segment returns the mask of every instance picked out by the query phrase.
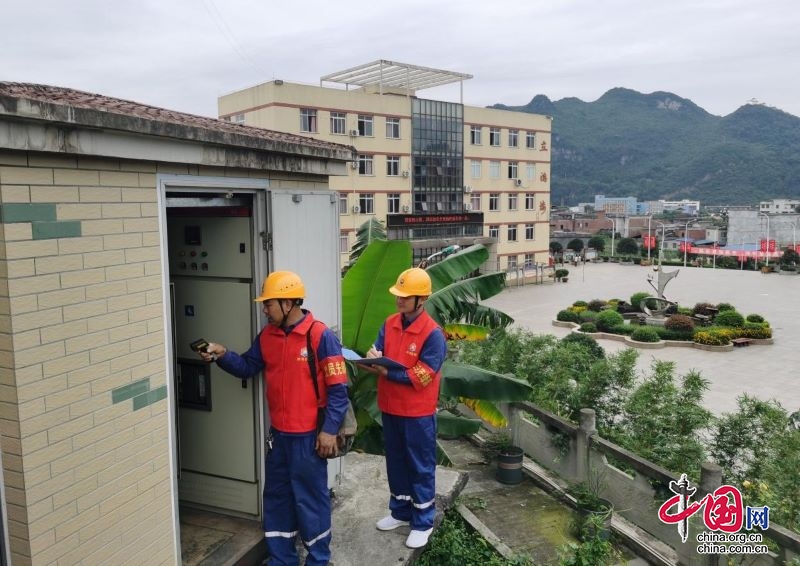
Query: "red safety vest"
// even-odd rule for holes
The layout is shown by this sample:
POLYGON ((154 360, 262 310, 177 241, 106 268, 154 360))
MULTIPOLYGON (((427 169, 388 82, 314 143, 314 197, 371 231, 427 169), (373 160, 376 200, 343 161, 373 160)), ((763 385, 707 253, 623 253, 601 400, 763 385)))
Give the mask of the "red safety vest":
POLYGON ((400 312, 387 318, 385 325, 383 354, 409 368, 406 372, 411 381, 412 386, 395 382, 381 375, 378 381, 378 406, 382 412, 398 416, 415 417, 434 415, 437 406, 441 373, 433 370, 418 358, 425 342, 433 331, 440 326, 424 311, 404 330, 400 312))
MULTIPOLYGON (((302 321, 287 334, 280 328, 270 325, 266 326, 260 336, 260 346, 265 366, 264 375, 266 395, 272 426, 281 432, 304 433, 317 429, 317 408, 327 406, 327 386, 347 382, 346 368, 343 356, 333 356, 317 361, 317 376, 319 387, 319 401, 317 401, 312 381, 307 356, 307 344, 306 335, 314 319, 309 311, 302 321)), ((311 331, 311 342, 315 352, 319 353, 319 346, 322 334, 327 327, 321 323, 317 323, 311 331)))

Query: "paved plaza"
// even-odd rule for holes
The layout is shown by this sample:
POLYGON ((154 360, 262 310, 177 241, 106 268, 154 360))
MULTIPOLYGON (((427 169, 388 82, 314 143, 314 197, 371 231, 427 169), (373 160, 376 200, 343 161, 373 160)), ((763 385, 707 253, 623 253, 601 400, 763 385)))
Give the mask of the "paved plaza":
MULTIPOLYGON (((710 381, 703 404, 716 415, 736 410, 736 398, 743 393, 762 399, 777 399, 788 412, 800 411, 800 379, 797 374, 800 363, 800 275, 793 276, 746 271, 681 267, 665 267, 664 271, 680 270, 679 274, 669 282, 664 291, 665 297, 689 308, 698 302, 731 303, 744 315, 757 313, 769 321, 773 329, 774 345, 737 348, 729 352, 711 352, 686 348, 640 349, 638 369, 646 372, 654 358, 676 362, 676 375, 681 376, 694 368, 710 381)), ((538 334, 566 335, 570 330, 551 325, 557 312, 580 300, 619 298, 628 301, 632 294, 643 290, 657 294, 647 281, 648 274, 654 274, 651 267, 621 265, 609 263, 590 263, 576 267, 569 264, 569 283, 528 284, 517 288, 512 280, 508 289, 483 303, 507 313, 515 319, 515 325, 538 334)), ((624 343, 608 340, 598 341, 610 353, 627 347, 624 343)))

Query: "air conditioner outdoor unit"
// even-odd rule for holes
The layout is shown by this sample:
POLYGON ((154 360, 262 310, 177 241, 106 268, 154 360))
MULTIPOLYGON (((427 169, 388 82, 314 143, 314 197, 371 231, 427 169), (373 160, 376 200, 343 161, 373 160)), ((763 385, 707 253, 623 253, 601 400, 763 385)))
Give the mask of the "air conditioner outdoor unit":
POLYGON ((408 205, 403 205, 401 208, 401 209, 403 213, 407 213, 410 212, 410 206, 408 205))
POLYGON ((515 179, 515 186, 521 186, 522 184, 522 179, 515 179))
POLYGON ((354 136, 355 137, 359 136, 359 131, 356 129, 350 131, 350 136, 354 136))
POLYGON ((465 203, 464 205, 464 209, 467 211, 471 211, 472 209, 473 208, 471 203, 465 203))
POLYGON ((464 192, 467 193, 471 193, 472 191, 472 187, 467 185, 468 186, 464 186, 464 192))
POLYGON ((359 205, 355 205, 352 207, 352 211, 355 215, 356 214, 360 213, 360 207, 359 205))
POLYGON ((358 169, 359 165, 360 164, 356 161, 352 162, 351 163, 351 168, 354 169, 358 169))
POLYGON ((409 171, 404 171, 406 170, 402 171, 402 177, 408 177, 409 175, 409 171))

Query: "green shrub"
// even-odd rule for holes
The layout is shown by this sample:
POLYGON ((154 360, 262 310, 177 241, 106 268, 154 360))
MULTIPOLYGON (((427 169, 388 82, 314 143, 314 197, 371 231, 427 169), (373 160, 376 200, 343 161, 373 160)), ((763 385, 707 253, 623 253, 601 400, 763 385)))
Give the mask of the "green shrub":
POLYGON ((598 314, 596 321, 597 328, 602 331, 610 332, 616 326, 624 324, 624 320, 621 314, 612 310, 604 310, 598 314))
POLYGON ((693 341, 699 344, 707 345, 720 346, 728 344, 730 340, 724 336, 705 330, 694 332, 693 341))
POLYGON ((572 306, 579 307, 588 307, 589 305, 590 304, 585 301, 581 300, 576 300, 572 305, 572 306))
MULTIPOLYGON (((561 339, 561 344, 565 344, 574 343, 579 344, 583 347, 596 359, 601 359, 605 358, 605 352, 601 345, 593 337, 583 334, 574 332, 561 339)), ((596 332, 596 328, 593 330, 587 330, 583 328, 586 326, 596 326, 592 323, 585 323, 581 327, 581 332, 596 332)))
POLYGON ((588 333, 595 333, 597 332, 597 328, 595 323, 593 322, 585 322, 581 324, 580 328, 581 332, 588 333))
POLYGON ((635 328, 631 336, 634 341, 651 343, 660 341, 660 337, 656 329, 651 326, 640 326, 635 328))
POLYGON ((579 323, 579 314, 568 310, 563 310, 558 312, 556 318, 558 321, 579 323))
POLYGON ((608 304, 606 301, 596 299, 589 302, 588 305, 589 310, 599 312, 605 309, 608 304))
POLYGON ((645 298, 652 295, 648 292, 637 292, 632 295, 630 299, 630 303, 633 308, 637 310, 641 311, 641 307, 640 302, 645 298))
POLYGON ((705 302, 695 304, 692 312, 693 316, 698 314, 706 316, 711 316, 716 308, 714 304, 705 302))
POLYGON ((748 322, 755 323, 760 323, 764 322, 764 317, 758 314, 748 314, 746 318, 747 323, 748 322))
POLYGON ((662 340, 688 341, 692 341, 693 330, 688 331, 676 330, 672 330, 665 327, 655 327, 658 333, 662 340))
POLYGON ((599 313, 592 310, 587 310, 579 313, 579 317, 581 322, 594 322, 596 319, 599 313))
POLYGON ((721 312, 726 311, 735 310, 734 306, 728 303, 719 303, 717 306, 718 311, 721 312))
POLYGON ((737 337, 741 337, 757 339, 767 339, 772 337, 772 329, 768 326, 747 326, 735 329, 738 335, 737 337))
POLYGON ((680 307, 680 305, 677 309, 676 313, 679 314, 688 316, 692 316, 694 313, 693 314, 693 309, 686 307, 680 307))
POLYGON ((674 314, 667 319, 665 323, 665 328, 676 331, 691 332, 694 328, 694 321, 688 316, 680 314, 674 314))
POLYGON ((714 321, 715 325, 723 326, 740 327, 744 326, 744 318, 741 314, 734 310, 724 310, 715 316, 714 321))

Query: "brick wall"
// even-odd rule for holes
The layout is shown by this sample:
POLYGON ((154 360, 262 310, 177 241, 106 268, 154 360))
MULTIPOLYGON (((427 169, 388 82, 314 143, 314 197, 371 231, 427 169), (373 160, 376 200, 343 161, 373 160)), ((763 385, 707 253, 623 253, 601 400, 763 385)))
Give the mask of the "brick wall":
MULTIPOLYGON (((0 151, 0 418, 10 543, 13 564, 120 564, 127 562, 168 565, 174 562, 174 528, 171 510, 166 373, 160 254, 155 182, 159 169, 156 164, 0 151)), ((190 167, 170 166, 163 172, 191 174, 190 167)))

